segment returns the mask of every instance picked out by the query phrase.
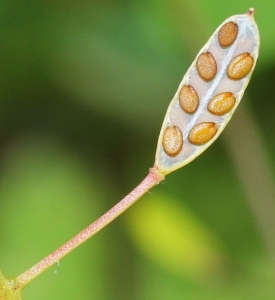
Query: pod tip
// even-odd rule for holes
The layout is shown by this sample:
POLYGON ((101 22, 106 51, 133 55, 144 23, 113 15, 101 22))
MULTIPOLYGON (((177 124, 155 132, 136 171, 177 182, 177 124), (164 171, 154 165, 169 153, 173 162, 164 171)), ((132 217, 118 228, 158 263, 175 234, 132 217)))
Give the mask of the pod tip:
POLYGON ((251 17, 253 18, 254 16, 254 8, 249 8, 249 9, 246 14, 251 17))

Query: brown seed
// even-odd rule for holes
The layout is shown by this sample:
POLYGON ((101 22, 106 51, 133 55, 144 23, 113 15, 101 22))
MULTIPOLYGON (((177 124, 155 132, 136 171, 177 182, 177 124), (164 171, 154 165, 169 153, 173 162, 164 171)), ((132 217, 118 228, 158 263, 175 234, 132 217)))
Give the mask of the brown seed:
POLYGON ((208 106, 208 110, 215 115, 221 116, 229 112, 233 107, 235 105, 236 99, 231 92, 223 92, 225 93, 220 93, 215 96, 209 101, 208 106))
POLYGON ((251 70, 253 66, 254 62, 254 60, 252 56, 249 53, 245 52, 247 53, 243 53, 233 58, 230 63, 227 70, 227 74, 229 78, 233 80, 237 80, 241 79, 247 75, 251 70))
POLYGON ((162 142, 163 148, 167 155, 172 156, 176 156, 181 150, 183 146, 183 138, 181 130, 176 126, 170 126, 168 127, 167 127, 164 133, 162 142))
POLYGON ((217 71, 217 65, 214 57, 213 56, 210 52, 205 52, 207 53, 201 53, 198 58, 196 64, 197 70, 202 79, 208 81, 212 80, 215 76, 217 71))
POLYGON ((197 110, 199 103, 199 98, 197 93, 195 89, 190 85, 185 85, 181 88, 179 96, 179 100, 181 107, 185 112, 189 113, 193 113, 197 110))
POLYGON ((192 128, 189 134, 188 138, 191 143, 197 145, 201 145, 209 141, 214 137, 218 130, 215 123, 213 122, 206 122, 195 125, 193 128, 192 128))
POLYGON ((238 32, 238 26, 236 23, 232 22, 227 22, 229 23, 224 24, 219 31, 218 36, 219 42, 221 47, 227 47, 233 44, 237 36, 238 32))

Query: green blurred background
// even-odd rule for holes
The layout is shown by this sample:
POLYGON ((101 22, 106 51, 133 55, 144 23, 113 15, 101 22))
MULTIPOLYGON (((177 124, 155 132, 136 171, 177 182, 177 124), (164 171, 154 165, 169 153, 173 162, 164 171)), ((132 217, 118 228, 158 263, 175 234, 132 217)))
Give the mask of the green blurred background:
POLYGON ((121 217, 31 283, 23 292, 24 299, 132 299, 136 300, 151 299, 233 299, 275 299, 275 193, 274 178, 275 124, 274 111, 275 47, 274 20, 275 2, 270 0, 230 1, 211 0, 87 1, 82 0, 36 1, 2 0, 0 4, 0 213, 0 268, 5 276, 18 275, 60 246, 116 203, 140 182, 153 164, 157 139, 166 109, 188 67, 218 25, 232 15, 246 12, 251 7, 255 8, 255 17, 261 33, 261 49, 258 64, 242 103, 220 139, 200 157, 184 168, 168 176, 165 181, 145 196, 121 217))

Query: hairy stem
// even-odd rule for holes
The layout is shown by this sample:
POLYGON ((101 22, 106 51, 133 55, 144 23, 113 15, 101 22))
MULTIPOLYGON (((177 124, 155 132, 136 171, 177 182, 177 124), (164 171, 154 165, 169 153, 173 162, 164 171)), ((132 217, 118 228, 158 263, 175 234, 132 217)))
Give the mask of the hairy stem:
POLYGON ((35 278, 44 271, 50 267, 91 237, 111 222, 117 217, 121 214, 140 198, 144 194, 149 190, 160 182, 164 180, 164 176, 158 172, 157 167, 155 166, 149 170, 149 173, 146 177, 140 184, 118 203, 98 219, 62 246, 46 257, 39 262, 28 270, 17 277, 15 289, 23 289, 27 285, 35 278))

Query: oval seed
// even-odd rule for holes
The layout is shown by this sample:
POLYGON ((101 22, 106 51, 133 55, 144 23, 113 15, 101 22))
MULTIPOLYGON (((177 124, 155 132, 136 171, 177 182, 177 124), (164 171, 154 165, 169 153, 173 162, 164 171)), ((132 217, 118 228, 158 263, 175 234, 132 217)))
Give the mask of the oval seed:
POLYGON ((235 23, 231 21, 223 25, 219 31, 218 35, 218 39, 221 47, 227 47, 233 44, 237 36, 238 32, 238 25, 235 23))
POLYGON ((217 71, 217 66, 215 58, 213 56, 210 52, 205 52, 207 53, 201 53, 198 58, 196 64, 197 70, 202 79, 208 81, 212 80, 215 76, 217 71))
POLYGON ((229 112, 233 107, 235 105, 236 99, 231 92, 223 92, 225 93, 220 93, 215 96, 209 101, 208 105, 208 109, 212 114, 216 115, 221 116, 229 112))
POLYGON ((249 53, 245 52, 247 53, 243 53, 233 58, 230 63, 227 70, 227 74, 230 79, 237 80, 241 79, 247 75, 251 70, 253 66, 254 62, 254 59, 249 53))
POLYGON ((180 105, 183 110, 188 113, 193 113, 197 110, 199 103, 199 98, 197 93, 195 89, 190 85, 184 85, 181 89, 180 91, 179 98, 180 105))
POLYGON ((162 142, 163 148, 167 155, 172 156, 176 156, 181 150, 183 146, 183 138, 181 130, 176 126, 170 126, 168 127, 167 127, 164 133, 162 142))
POLYGON ((197 145, 201 145, 209 141, 214 137, 218 130, 215 123, 213 122, 203 122, 205 123, 201 123, 194 126, 190 132, 188 138, 191 143, 197 145))

